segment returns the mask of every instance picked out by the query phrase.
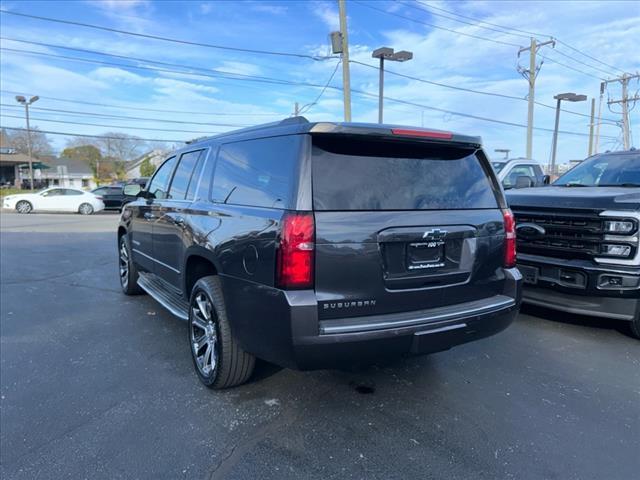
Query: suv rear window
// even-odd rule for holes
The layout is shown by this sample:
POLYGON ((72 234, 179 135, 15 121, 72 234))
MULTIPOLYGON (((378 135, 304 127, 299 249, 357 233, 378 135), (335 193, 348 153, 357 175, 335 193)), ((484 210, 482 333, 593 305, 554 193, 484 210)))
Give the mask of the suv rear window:
POLYGON ((327 138, 315 137, 312 154, 314 209, 330 211, 361 210, 420 210, 497 208, 497 202, 491 183, 474 149, 445 145, 351 139, 343 137, 327 138))

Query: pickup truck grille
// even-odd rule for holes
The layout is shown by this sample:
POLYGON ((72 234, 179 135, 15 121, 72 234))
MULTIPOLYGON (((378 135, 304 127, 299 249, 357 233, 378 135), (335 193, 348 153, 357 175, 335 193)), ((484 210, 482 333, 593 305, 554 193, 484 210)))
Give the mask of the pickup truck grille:
POLYGON ((562 258, 585 258, 589 259, 602 256, 602 245, 605 239, 604 220, 597 212, 582 211, 578 212, 558 209, 553 212, 541 211, 532 211, 521 209, 515 209, 514 214, 516 219, 517 233, 517 248, 519 252, 562 258))

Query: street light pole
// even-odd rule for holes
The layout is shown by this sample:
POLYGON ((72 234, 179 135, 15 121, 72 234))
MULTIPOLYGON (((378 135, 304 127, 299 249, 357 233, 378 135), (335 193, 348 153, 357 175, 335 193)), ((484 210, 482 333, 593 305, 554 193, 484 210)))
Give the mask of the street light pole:
POLYGON ((378 123, 383 124, 383 102, 384 94, 383 96, 384 86, 384 59, 401 62, 411 60, 413 57, 413 52, 405 51, 394 52, 394 48, 382 47, 377 49, 372 53, 372 57, 380 59, 379 78, 379 100, 378 123))
POLYGON ((28 161, 29 168, 30 188, 32 191, 34 188, 34 184, 32 152, 31 132, 30 128, 29 115, 29 106, 37 101, 40 98, 37 96, 32 96, 27 102, 26 97, 22 96, 16 96, 15 98, 17 102, 25 106, 25 110, 27 133, 28 161))
POLYGON ((554 131, 553 135, 552 152, 552 156, 549 174, 554 176, 556 173, 556 158, 557 144, 559 125, 560 109, 562 100, 573 102, 585 101, 588 97, 585 95, 578 95, 574 93, 565 93, 563 94, 559 94, 553 97, 557 100, 557 102, 554 131))

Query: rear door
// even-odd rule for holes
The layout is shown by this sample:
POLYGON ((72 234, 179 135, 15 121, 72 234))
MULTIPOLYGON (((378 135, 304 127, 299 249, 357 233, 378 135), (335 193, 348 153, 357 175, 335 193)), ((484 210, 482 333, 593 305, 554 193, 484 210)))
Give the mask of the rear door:
POLYGON ((426 309, 481 299, 498 294, 502 286, 503 238, 502 213, 498 205, 491 167, 476 147, 457 144, 419 142, 355 136, 324 135, 314 137, 312 151, 313 200, 316 226, 316 290, 321 318, 341 318, 426 309))
POLYGON ((153 249, 156 260, 155 271, 158 275, 175 287, 179 289, 182 276, 182 264, 185 249, 184 245, 185 237, 188 233, 189 206, 194 199, 196 188, 199 181, 204 159, 204 149, 186 152, 181 155, 168 191, 167 198, 158 201, 157 218, 153 227, 153 249))

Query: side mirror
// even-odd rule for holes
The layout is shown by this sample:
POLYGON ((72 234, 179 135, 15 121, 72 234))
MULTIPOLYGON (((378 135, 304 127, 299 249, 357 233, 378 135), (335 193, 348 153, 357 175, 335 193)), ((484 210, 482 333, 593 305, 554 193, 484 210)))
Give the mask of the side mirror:
POLYGON ((534 184, 533 180, 528 176, 518 176, 516 180, 515 188, 518 189, 525 188, 529 188, 533 186, 534 184))
POLYGON ((123 191, 124 195, 129 196, 137 197, 138 196, 144 196, 139 194, 143 193, 141 186, 138 184, 129 184, 124 186, 123 191))
POLYGON ((549 185, 551 183, 551 179, 550 175, 544 175, 543 180, 543 184, 545 185, 549 185))

